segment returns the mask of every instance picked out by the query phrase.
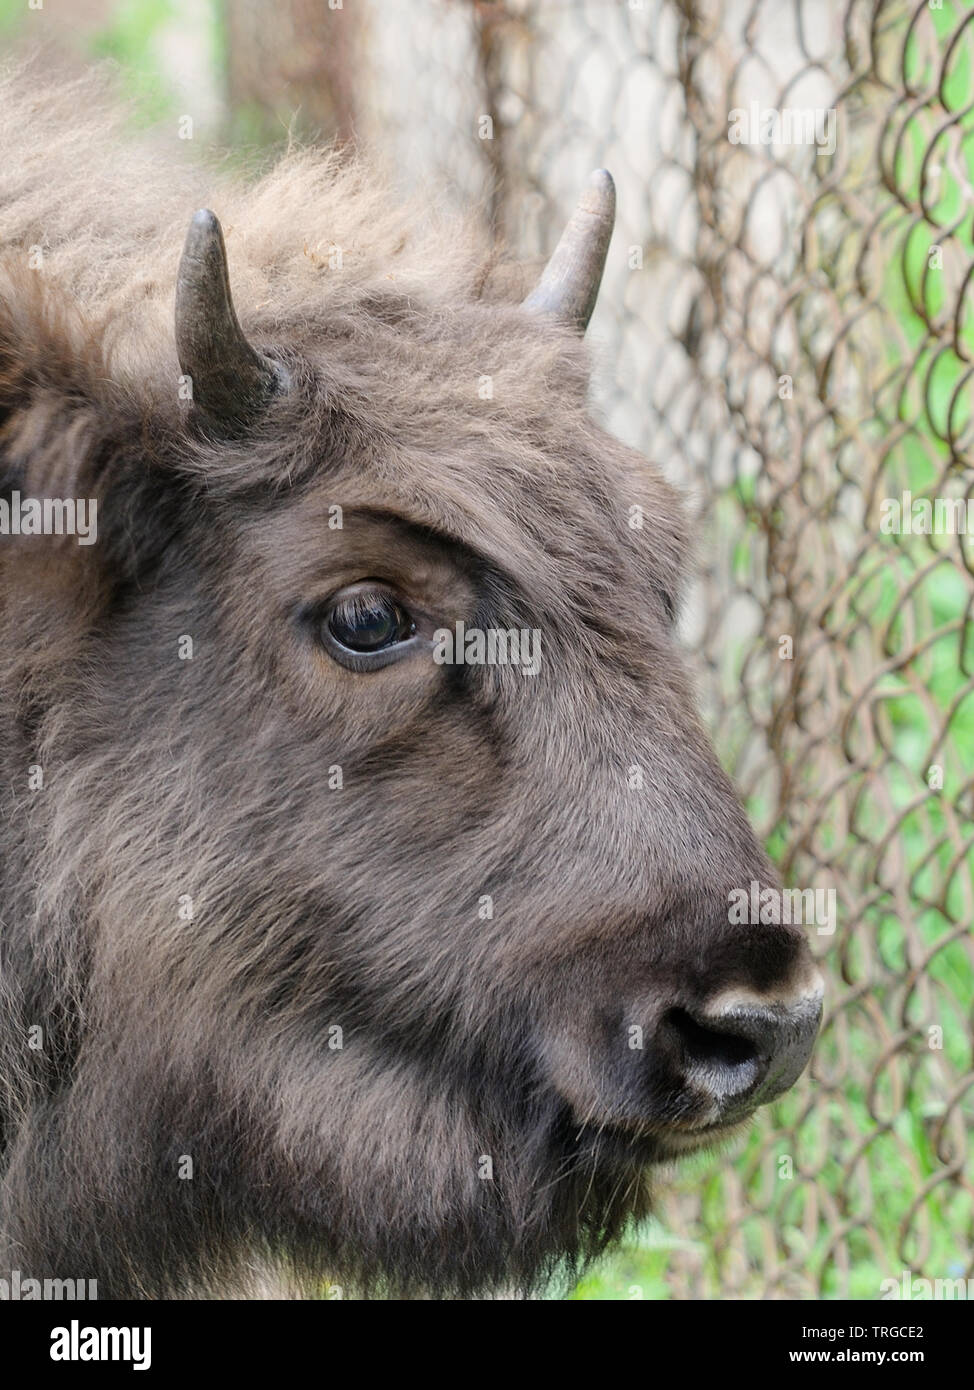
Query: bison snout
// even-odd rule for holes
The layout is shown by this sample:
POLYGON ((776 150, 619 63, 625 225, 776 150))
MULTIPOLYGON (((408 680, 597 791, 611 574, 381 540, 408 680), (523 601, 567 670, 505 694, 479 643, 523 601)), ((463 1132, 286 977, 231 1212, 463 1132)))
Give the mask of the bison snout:
POLYGON ((733 998, 699 1009, 673 1008, 660 1021, 656 1043, 675 1064, 676 1080, 690 1097, 699 1096, 705 1103, 701 1117, 707 1124, 731 1124, 790 1088, 808 1063, 820 1023, 823 997, 820 980, 794 999, 769 1000, 738 993, 733 998))
POLYGON ((544 1058, 550 1082, 586 1134, 607 1135, 656 1161, 678 1156, 713 1141, 794 1085, 810 1059, 822 1016, 823 982, 803 933, 796 927, 753 928, 729 933, 718 917, 717 929, 705 934, 698 924, 698 945, 688 953, 686 928, 654 934, 655 961, 639 961, 634 949, 612 961, 612 971, 571 1015, 564 1001, 582 994, 577 976, 543 1033, 544 1058))

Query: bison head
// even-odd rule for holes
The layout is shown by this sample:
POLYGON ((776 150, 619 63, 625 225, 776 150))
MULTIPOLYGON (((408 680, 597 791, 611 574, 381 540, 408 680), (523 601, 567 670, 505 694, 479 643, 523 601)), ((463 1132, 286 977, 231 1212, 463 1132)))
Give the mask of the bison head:
POLYGON ((390 276, 287 312, 255 305, 244 337, 231 302, 224 238, 211 212, 194 218, 178 275, 173 409, 108 388, 105 369, 74 356, 46 392, 7 369, 2 472, 12 484, 55 491, 65 460, 99 500, 100 544, 70 557, 38 537, 4 540, 4 909, 3 1218, 7 1262, 41 1274, 99 1277, 101 1294, 171 1294, 243 1284, 256 1262, 291 1272, 306 1289, 327 1277, 363 1287, 460 1293, 535 1283, 590 1256, 647 1208, 651 1167, 723 1138, 797 1078, 817 1030, 821 988, 797 926, 730 920, 729 894, 775 879, 700 725, 674 631, 688 535, 676 496, 654 468, 591 421, 582 334, 592 309, 612 224, 612 180, 596 175, 537 289, 524 304, 407 292, 390 276), (27 1049, 29 1027, 41 1026, 43 1047, 27 1049))

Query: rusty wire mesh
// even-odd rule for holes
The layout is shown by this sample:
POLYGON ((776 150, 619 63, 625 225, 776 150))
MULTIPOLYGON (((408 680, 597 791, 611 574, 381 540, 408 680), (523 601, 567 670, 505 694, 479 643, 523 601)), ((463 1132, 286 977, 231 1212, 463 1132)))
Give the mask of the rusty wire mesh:
MULTIPOLYGON (((609 426, 656 460, 693 500, 702 565, 685 629, 716 743, 789 883, 837 890, 835 934, 810 932, 829 979, 828 1016, 811 1075, 760 1122, 742 1154, 705 1160, 674 1178, 647 1248, 665 1253, 657 1296, 880 1297, 882 1279, 967 1277, 973 1273, 974 1189, 967 1153, 974 1095, 971 1045, 974 753, 974 550, 967 535, 886 534, 879 528, 883 498, 967 498, 974 490, 970 397, 974 389, 974 13, 968 5, 892 0, 510 0, 505 4, 418 0, 405 9, 367 0, 357 95, 359 126, 394 160, 407 184, 440 179, 461 203, 476 195, 515 251, 528 258, 549 251, 586 171, 604 163, 617 177, 620 216, 592 334, 598 355, 597 399, 609 426), (835 111, 835 149, 731 142, 731 112, 805 106, 835 111)), ((626 1296, 645 1268, 636 1250, 604 1271, 602 1296, 626 1296)))

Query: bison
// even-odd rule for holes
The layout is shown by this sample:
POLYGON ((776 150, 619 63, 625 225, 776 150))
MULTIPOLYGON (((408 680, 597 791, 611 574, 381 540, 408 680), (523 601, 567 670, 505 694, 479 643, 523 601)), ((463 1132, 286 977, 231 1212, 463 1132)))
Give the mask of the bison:
POLYGON ((100 1297, 244 1296, 273 1285, 313 1296, 327 1279, 366 1293, 466 1297, 569 1278, 650 1208, 653 1168, 725 1138, 801 1073, 818 1027, 822 986, 798 926, 729 919, 729 894, 776 880, 698 719, 675 632, 690 528, 661 473, 592 420, 584 338, 610 241, 615 197, 609 174, 596 173, 531 293, 465 225, 397 201, 356 161, 294 150, 258 181, 206 173, 159 143, 130 146, 90 85, 37 93, 13 77, 0 101, 0 812, 0 1274, 95 1280, 100 1297), (470 634, 532 635, 537 661, 519 664, 517 644, 467 645, 470 634))

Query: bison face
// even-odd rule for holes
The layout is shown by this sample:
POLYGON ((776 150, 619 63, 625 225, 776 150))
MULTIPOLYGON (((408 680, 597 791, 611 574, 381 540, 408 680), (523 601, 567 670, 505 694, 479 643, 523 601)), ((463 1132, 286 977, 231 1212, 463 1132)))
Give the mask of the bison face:
MULTIPOLYGON (((675 496, 656 471, 590 422, 584 349, 552 308, 550 283, 542 312, 473 301, 431 311, 389 291, 352 311, 312 313, 257 353, 237 340, 232 372, 195 362, 196 410, 156 476, 160 542, 86 637, 46 737, 59 779, 58 810, 46 833, 58 857, 49 911, 69 901, 85 947, 61 1011, 75 1011, 75 1040, 59 1099, 58 1146, 77 1182, 50 1221, 56 1251, 101 1260, 106 1291, 182 1291, 237 1274, 255 1251, 313 1286, 324 1277, 407 1291, 526 1286, 597 1251, 648 1205, 647 1169, 725 1135, 794 1081, 809 1057, 822 991, 798 927, 732 918, 730 894, 775 889, 774 876, 696 718, 674 631, 687 529, 675 496), (256 413, 227 411, 238 379, 256 413), (122 1237, 89 1239, 100 1221, 122 1237)), ((209 353, 238 328, 228 302, 206 302, 209 353)), ((204 218, 189 263, 206 266, 213 228, 204 218)), ((202 353, 199 325, 180 334, 185 353, 202 353)), ((193 313, 193 277, 180 283, 184 312, 193 313)))

